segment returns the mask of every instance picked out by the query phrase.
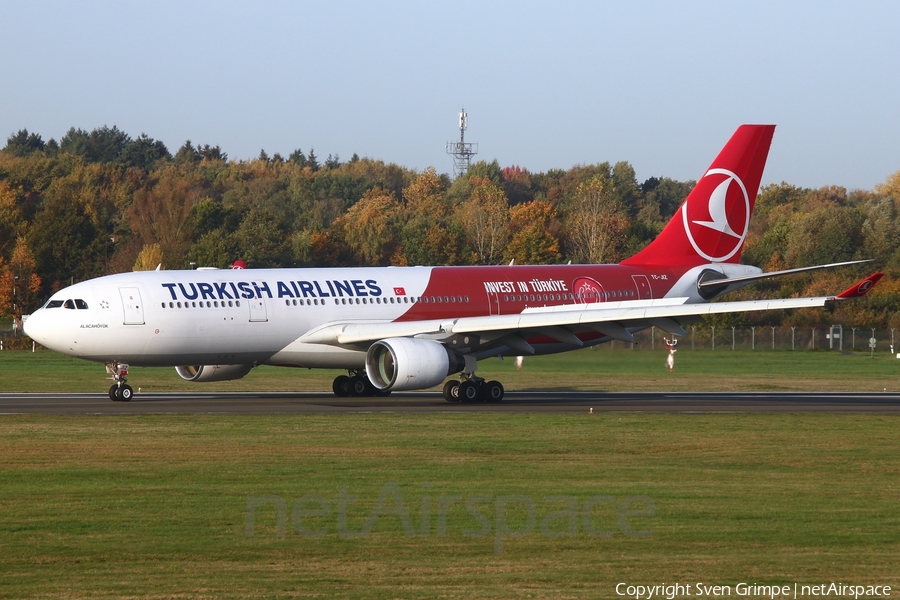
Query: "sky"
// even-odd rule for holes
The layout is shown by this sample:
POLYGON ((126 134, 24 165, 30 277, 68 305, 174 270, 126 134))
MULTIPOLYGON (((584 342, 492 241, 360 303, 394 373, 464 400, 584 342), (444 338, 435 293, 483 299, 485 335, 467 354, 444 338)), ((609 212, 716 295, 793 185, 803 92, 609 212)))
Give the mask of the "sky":
POLYGON ((220 146, 233 160, 313 148, 321 161, 332 153, 347 161, 354 153, 418 170, 431 166, 450 174, 454 166, 444 144, 459 139, 458 113, 463 106, 469 115, 465 141, 478 142, 477 160, 497 160, 502 167, 516 165, 537 172, 594 163, 628 161, 641 181, 653 176, 697 180, 740 123, 775 123, 777 127, 763 183, 787 182, 802 187, 838 186, 870 190, 900 168, 900 3, 888 0, 850 2, 767 0, 719 2, 582 1, 450 2, 308 0, 300 2, 157 1, 153 2, 0 0, 0 141, 22 129, 59 140, 71 126, 88 130, 113 124, 135 138, 143 132, 166 143, 173 154, 185 141, 220 146))

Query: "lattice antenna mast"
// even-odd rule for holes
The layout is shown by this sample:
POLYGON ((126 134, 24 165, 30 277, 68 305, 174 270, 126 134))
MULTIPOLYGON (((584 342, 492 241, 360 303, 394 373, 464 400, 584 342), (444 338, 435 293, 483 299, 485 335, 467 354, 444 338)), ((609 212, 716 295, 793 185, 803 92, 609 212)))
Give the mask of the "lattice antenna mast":
POLYGON ((471 157, 478 153, 478 143, 465 143, 464 136, 467 125, 467 113, 463 107, 459 114, 460 142, 447 142, 446 147, 446 152, 454 156, 454 174, 457 178, 466 174, 469 168, 471 157))

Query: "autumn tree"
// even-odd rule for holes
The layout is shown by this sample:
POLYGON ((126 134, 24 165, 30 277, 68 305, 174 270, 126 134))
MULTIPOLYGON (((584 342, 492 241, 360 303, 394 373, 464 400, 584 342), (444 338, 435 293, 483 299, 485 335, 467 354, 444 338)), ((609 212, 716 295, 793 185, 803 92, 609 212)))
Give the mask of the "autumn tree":
POLYGON ((159 243, 145 244, 138 255, 132 270, 135 271, 150 271, 162 266, 164 261, 164 256, 161 247, 159 243))
POLYGON ((853 260, 862 244, 862 236, 861 232, 862 218, 860 212, 852 207, 839 205, 829 202, 818 204, 813 211, 793 220, 793 225, 784 257, 787 264, 796 267, 853 260))
POLYGON ((503 187, 509 201, 510 206, 514 206, 533 199, 534 195, 531 186, 531 179, 530 174, 527 170, 517 166, 504 167, 501 171, 501 175, 503 187))
POLYGON ((890 175, 884 183, 875 186, 875 193, 881 196, 886 196, 891 198, 896 202, 900 202, 900 169, 894 173, 890 175))
POLYGON ((0 181, 0 257, 6 256, 10 256, 18 231, 23 224, 21 218, 20 220, 16 201, 17 197, 16 191, 12 189, 7 181, 0 181))
POLYGON ((514 260, 518 264, 547 264, 558 262, 561 258, 558 234, 560 226, 555 208, 546 201, 535 200, 514 206, 509 211, 509 225, 510 237, 504 253, 504 261, 514 260))
POLYGON ((53 287, 72 281, 83 280, 96 274, 96 260, 103 249, 103 238, 99 237, 88 206, 80 196, 68 194, 69 190, 62 190, 58 193, 50 194, 44 206, 37 214, 28 237, 28 241, 36 261, 37 269, 46 283, 53 287))
POLYGON ((883 269, 889 267, 893 270, 900 270, 900 250, 897 246, 897 241, 900 236, 900 228, 898 228, 898 216, 897 205, 892 197, 876 197, 868 204, 861 230, 864 241, 865 257, 876 260, 883 269))
POLYGON ((186 256, 193 240, 195 221, 191 218, 194 208, 203 197, 203 190, 198 182, 175 168, 169 168, 155 177, 151 187, 137 190, 129 214, 129 221, 137 239, 143 246, 156 243, 160 245, 163 254, 170 262, 170 266, 186 266, 186 256))
POLYGON ((507 226, 509 222, 509 207, 507 198, 502 188, 489 179, 481 177, 470 177, 471 193, 469 199, 462 203, 457 210, 456 216, 466 234, 467 240, 474 250, 477 263, 485 265, 496 264, 502 259, 509 233, 507 226))
POLYGON ((353 253, 357 264, 368 266, 384 266, 389 264, 397 246, 396 223, 400 208, 399 203, 392 193, 378 187, 368 190, 358 202, 334 222, 333 229, 341 235, 353 253))
POLYGON ((900 250, 897 246, 897 241, 900 236, 900 170, 887 177, 886 182, 875 186, 875 195, 866 202, 866 216, 862 228, 862 233, 865 240, 864 245, 866 257, 876 259, 880 265, 895 272, 900 272, 900 250))
POLYGON ((42 281, 37 272, 36 262, 28 247, 25 238, 18 237, 16 243, 11 260, 8 265, 0 255, 0 314, 11 316, 16 320, 17 325, 21 328, 21 315, 29 314, 40 306, 42 281))
POLYGON ((428 265, 456 264, 460 260, 462 240, 462 234, 452 219, 453 209, 446 195, 448 184, 446 178, 438 175, 432 166, 417 176, 403 191, 404 214, 406 221, 400 232, 401 247, 393 264, 428 265))
POLYGON ((620 161, 613 166, 611 171, 610 182, 617 199, 629 216, 634 217, 641 208, 640 201, 643 195, 640 187, 637 182, 634 168, 627 161, 620 161))
POLYGON ((601 174, 579 184, 571 201, 565 223, 567 230, 569 254, 574 262, 593 264, 617 261, 620 257, 620 249, 624 241, 624 234, 628 221, 622 206, 613 192, 608 178, 601 174))

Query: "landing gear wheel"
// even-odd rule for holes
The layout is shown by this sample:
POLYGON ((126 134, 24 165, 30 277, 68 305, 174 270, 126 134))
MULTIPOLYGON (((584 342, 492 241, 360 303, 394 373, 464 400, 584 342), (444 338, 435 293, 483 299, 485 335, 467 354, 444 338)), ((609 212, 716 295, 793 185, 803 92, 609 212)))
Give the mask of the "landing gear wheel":
POLYGON ((479 387, 473 381, 465 381, 459 384, 458 396, 461 402, 473 402, 477 400, 479 395, 479 387))
POLYGON ((122 386, 118 389, 116 393, 117 399, 122 401, 127 402, 131 400, 133 396, 133 389, 127 384, 122 386))
POLYGON ((460 382, 452 380, 446 382, 443 388, 443 396, 447 402, 457 403, 460 402, 460 382))
POLYGON ((357 375, 350 379, 351 391, 351 395, 356 397, 369 396, 374 395, 374 388, 369 381, 365 377, 357 375))
POLYGON ((488 402, 495 403, 502 401, 504 394, 504 389, 501 383, 497 381, 490 381, 483 384, 482 389, 483 398, 488 402))
POLYGON ((106 372, 112 375, 111 379, 115 382, 109 389, 108 393, 111 400, 116 401, 130 401, 133 395, 133 389, 125 383, 127 379, 129 365, 117 362, 111 362, 106 364, 106 372))
POLYGON ((332 389, 335 396, 342 397, 346 397, 351 395, 351 378, 345 375, 340 375, 334 379, 332 389))

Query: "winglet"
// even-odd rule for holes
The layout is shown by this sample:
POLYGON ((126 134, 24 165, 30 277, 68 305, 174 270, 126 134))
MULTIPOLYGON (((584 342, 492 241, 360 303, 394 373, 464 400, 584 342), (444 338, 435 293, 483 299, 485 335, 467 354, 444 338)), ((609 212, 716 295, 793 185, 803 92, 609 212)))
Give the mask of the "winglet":
POLYGON ((846 299, 857 298, 865 296, 883 276, 885 273, 877 272, 856 283, 836 296, 835 299, 846 299))

